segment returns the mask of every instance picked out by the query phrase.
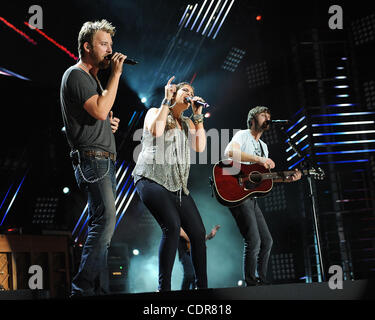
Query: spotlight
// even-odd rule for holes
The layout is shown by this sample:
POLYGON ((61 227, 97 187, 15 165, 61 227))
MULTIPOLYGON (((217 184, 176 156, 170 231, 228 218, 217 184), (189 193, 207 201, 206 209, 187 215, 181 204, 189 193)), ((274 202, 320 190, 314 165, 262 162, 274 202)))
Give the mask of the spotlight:
POLYGON ((210 112, 206 112, 208 113, 205 113, 204 117, 206 118, 210 118, 211 117, 211 113, 210 112))
POLYGON ((237 284, 238 284, 239 287, 243 286, 244 283, 243 280, 239 280, 237 284))
POLYGON ((63 189, 63 193, 66 194, 67 194, 71 191, 70 190, 68 187, 64 187, 63 189))
POLYGON ((138 249, 134 249, 133 251, 133 255, 137 255, 136 256, 140 254, 138 253, 140 253, 138 249))
POLYGON ((256 18, 257 21, 261 21, 262 20, 262 16, 261 15, 257 15, 256 18))
POLYGON ((145 97, 144 96, 141 100, 142 104, 143 103, 147 102, 147 98, 145 97))

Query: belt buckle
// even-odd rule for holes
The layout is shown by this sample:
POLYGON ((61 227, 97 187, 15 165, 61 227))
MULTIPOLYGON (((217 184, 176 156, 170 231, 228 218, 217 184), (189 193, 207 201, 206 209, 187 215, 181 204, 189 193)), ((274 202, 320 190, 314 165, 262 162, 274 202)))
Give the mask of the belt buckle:
POLYGON ((92 152, 91 150, 91 155, 95 158, 100 158, 98 159, 102 158, 105 158, 105 154, 104 156, 103 152, 95 150, 93 150, 92 152))

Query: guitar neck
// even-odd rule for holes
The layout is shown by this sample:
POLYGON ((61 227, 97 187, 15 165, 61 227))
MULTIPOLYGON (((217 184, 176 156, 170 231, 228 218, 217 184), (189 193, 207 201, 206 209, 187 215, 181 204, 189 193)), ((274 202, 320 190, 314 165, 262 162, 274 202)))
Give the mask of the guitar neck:
MULTIPOLYGON (((266 173, 262 174, 262 178, 265 179, 274 179, 272 180, 278 179, 282 179, 288 176, 292 176, 295 172, 296 171, 284 171, 280 172, 274 172, 266 173)), ((302 170, 302 175, 306 175, 308 174, 308 170, 302 170)))

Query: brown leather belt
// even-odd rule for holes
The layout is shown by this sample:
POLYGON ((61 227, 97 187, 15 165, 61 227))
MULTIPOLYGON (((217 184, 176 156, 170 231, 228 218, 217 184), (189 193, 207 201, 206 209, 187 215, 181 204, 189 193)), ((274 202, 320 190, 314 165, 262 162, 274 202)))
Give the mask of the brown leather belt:
POLYGON ((85 156, 94 157, 100 157, 108 159, 109 158, 115 162, 116 161, 116 157, 115 154, 108 152, 102 151, 90 150, 86 150, 88 151, 83 151, 83 153, 85 156))

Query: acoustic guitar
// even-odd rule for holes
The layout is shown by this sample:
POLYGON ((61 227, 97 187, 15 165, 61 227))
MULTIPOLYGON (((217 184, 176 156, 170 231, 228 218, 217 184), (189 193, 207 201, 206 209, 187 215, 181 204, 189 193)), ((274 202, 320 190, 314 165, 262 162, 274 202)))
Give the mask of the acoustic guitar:
MULTIPOLYGON (((243 164, 239 162, 231 160, 221 160, 213 166, 213 190, 218 202, 227 207, 235 207, 240 205, 249 198, 260 197, 267 195, 273 189, 273 181, 280 178, 284 180, 293 175, 295 171, 272 172, 269 170, 258 164, 243 164)), ((306 170, 301 170, 302 175, 307 176, 311 176, 316 179, 324 179, 324 173, 322 169, 318 168, 318 170, 314 169, 306 170)))

